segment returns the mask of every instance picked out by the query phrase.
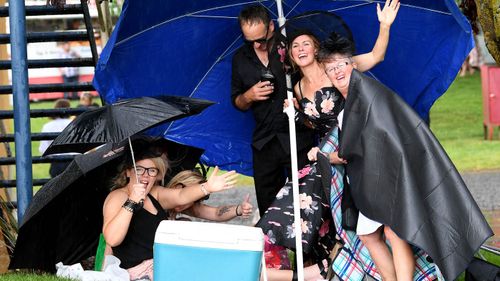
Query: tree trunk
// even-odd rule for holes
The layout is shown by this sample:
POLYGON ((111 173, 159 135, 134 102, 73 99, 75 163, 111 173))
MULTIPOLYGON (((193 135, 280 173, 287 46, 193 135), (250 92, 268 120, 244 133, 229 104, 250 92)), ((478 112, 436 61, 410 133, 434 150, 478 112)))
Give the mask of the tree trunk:
POLYGON ((484 38, 486 46, 490 53, 499 66, 500 64, 500 0, 476 0, 478 13, 478 18, 482 28, 484 34, 484 38))

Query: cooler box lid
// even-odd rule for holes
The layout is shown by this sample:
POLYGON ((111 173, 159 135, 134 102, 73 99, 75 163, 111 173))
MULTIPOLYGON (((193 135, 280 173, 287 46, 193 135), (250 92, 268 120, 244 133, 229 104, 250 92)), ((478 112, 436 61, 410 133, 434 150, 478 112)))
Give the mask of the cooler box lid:
POLYGON ((164 244, 187 246, 211 248, 256 251, 263 251, 264 243, 263 231, 259 228, 255 227, 216 223, 181 221, 165 220, 160 223, 155 235, 155 243, 164 244))

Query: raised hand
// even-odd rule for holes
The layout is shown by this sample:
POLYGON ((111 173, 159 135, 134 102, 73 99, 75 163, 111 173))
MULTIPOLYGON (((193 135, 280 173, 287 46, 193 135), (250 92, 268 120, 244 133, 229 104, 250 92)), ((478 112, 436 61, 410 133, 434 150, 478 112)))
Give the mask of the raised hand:
POLYGON ((221 175, 217 175, 220 169, 216 166, 214 169, 213 173, 211 175, 208 179, 206 188, 208 192, 216 192, 232 188, 234 187, 237 181, 236 179, 238 175, 236 173, 234 170, 221 175))
POLYGON ((250 194, 247 194, 245 198, 240 205, 240 209, 241 215, 243 218, 249 218, 252 213, 253 209, 253 207, 251 203, 250 202, 250 194))
POLYGON ((380 4, 378 2, 377 5, 377 16, 380 23, 380 25, 385 25, 388 27, 390 27, 394 21, 398 12, 400 5, 399 0, 386 0, 385 4, 383 9, 380 8, 380 4))

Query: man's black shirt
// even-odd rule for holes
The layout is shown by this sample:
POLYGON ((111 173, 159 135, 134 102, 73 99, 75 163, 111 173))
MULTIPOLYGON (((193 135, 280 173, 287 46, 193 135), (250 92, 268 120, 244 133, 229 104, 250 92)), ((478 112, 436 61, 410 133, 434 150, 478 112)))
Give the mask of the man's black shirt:
MULTIPOLYGON (((284 67, 284 61, 286 54, 284 42, 284 38, 278 34, 274 34, 275 41, 269 54, 269 68, 275 77, 274 88, 274 92, 269 95, 269 100, 254 102, 251 107, 256 122, 256 126, 253 133, 253 147, 259 150, 268 142, 275 137, 278 138, 284 150, 290 152, 289 141, 288 117, 283 111, 283 104, 286 97, 286 79, 284 67)), ((259 59, 254 50, 252 45, 243 45, 236 53, 233 58, 232 65, 232 97, 233 105, 237 96, 245 92, 261 80, 261 74, 266 68, 259 59)), ((313 142, 312 131, 298 124, 297 129, 297 149, 312 147, 313 142)))

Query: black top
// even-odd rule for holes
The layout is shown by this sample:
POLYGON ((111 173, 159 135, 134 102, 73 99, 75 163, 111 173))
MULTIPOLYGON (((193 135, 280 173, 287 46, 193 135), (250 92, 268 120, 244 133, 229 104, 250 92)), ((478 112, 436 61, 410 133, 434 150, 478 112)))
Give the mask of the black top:
POLYGON ((299 103, 305 115, 308 119, 311 122, 321 138, 330 132, 332 128, 338 125, 338 116, 344 107, 345 99, 335 87, 324 87, 314 93, 314 97, 312 101, 305 97, 303 97, 301 86, 301 82, 299 80, 299 91, 301 99, 300 99, 299 103))
MULTIPOLYGON (((253 146, 259 150, 268 142, 275 137, 278 138, 285 151, 289 151, 289 138, 288 119, 285 113, 283 113, 283 103, 286 98, 286 79, 284 67, 285 65, 286 51, 284 41, 284 37, 277 33, 274 35, 275 41, 269 55, 269 68, 275 77, 274 88, 274 93, 271 93, 268 100, 252 103, 252 109, 256 124, 253 135, 253 146)), ((243 45, 234 55, 232 63, 232 98, 233 104, 236 97, 246 91, 261 80, 261 74, 266 68, 260 61, 251 45, 243 45)), ((303 126, 297 125, 297 148, 311 147, 313 143, 312 131, 303 126)))
POLYGON ((168 218, 168 213, 164 210, 156 199, 152 195, 148 194, 148 196, 158 212, 155 216, 143 208, 133 214, 126 237, 121 244, 113 248, 113 254, 121 260, 121 267, 127 269, 135 266, 141 263, 142 261, 153 258, 153 250, 154 238, 156 230, 161 221, 168 218))

